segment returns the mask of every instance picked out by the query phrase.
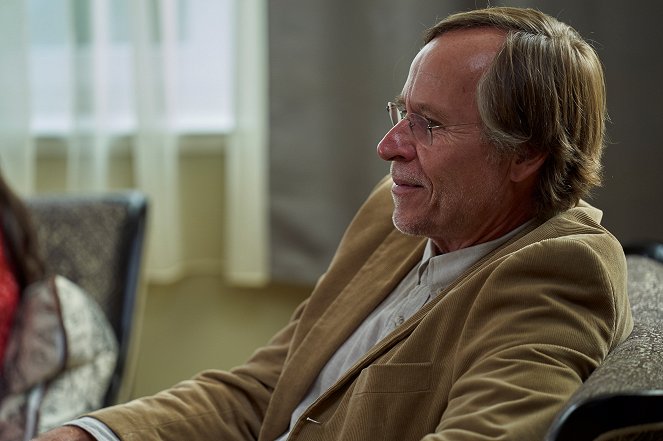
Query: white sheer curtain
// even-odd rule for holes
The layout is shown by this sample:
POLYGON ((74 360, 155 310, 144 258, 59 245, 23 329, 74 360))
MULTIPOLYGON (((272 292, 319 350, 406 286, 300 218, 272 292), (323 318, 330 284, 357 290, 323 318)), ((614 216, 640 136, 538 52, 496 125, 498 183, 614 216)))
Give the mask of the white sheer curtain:
POLYGON ((33 154, 33 140, 30 134, 30 110, 29 99, 30 95, 28 81, 27 23, 20 18, 25 16, 25 3, 21 0, 8 0, 0 2, 0 67, 0 126, 0 164, 8 181, 19 190, 25 192, 32 192, 34 171, 33 154))
POLYGON ((226 175, 227 183, 228 217, 226 261, 226 275, 232 283, 251 286, 261 286, 270 279, 269 252, 269 212, 268 193, 269 171, 268 155, 269 131, 269 113, 268 94, 269 79, 268 58, 268 5, 267 0, 241 0, 236 4, 237 30, 237 41, 235 46, 236 74, 237 81, 235 114, 236 118, 236 127, 231 138, 228 153, 226 175))
POLYGON ((67 191, 104 191, 110 188, 109 159, 118 146, 130 147, 134 186, 146 192, 150 199, 147 275, 156 279, 169 279, 179 272, 181 262, 180 215, 178 207, 178 157, 182 135, 194 133, 230 133, 235 125, 233 81, 235 0, 3 0, 0 5, 0 162, 3 172, 13 187, 21 194, 28 195, 35 192, 35 173, 38 139, 59 138, 66 147, 67 191))

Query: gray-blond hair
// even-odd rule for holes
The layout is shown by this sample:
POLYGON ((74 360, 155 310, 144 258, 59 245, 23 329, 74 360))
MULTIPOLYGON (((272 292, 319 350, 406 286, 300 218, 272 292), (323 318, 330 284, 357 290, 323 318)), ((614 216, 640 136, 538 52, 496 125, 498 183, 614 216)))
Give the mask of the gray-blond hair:
POLYGON ((548 153, 540 172, 535 201, 538 216, 547 217, 576 205, 581 198, 586 197, 591 189, 601 183, 601 157, 604 146, 605 128, 607 118, 604 75, 601 63, 594 49, 571 27, 537 10, 506 7, 493 7, 451 15, 425 32, 425 43, 446 32, 460 29, 491 27, 503 30, 507 33, 504 45, 480 80, 477 89, 477 100, 486 138, 496 146, 499 153, 511 152, 525 157, 532 149, 548 153))

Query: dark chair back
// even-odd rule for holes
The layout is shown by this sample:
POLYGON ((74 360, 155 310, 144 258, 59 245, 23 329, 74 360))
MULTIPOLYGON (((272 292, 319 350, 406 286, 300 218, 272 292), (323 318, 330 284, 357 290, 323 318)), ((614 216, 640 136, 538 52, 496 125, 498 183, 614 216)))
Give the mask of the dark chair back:
POLYGON ((147 209, 147 198, 137 190, 110 194, 62 195, 35 196, 25 200, 32 214, 48 272, 65 276, 86 290, 99 304, 104 311, 115 332, 119 345, 118 362, 105 401, 106 406, 116 402, 126 365, 140 273, 147 209))

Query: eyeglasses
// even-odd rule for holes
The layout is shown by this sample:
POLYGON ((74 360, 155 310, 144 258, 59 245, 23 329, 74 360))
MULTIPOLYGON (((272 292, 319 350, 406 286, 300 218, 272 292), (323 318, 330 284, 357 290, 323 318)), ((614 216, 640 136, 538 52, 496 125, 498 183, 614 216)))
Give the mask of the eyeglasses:
POLYGON ((392 125, 395 126, 403 120, 406 119, 413 135, 418 142, 423 145, 429 147, 433 145, 433 129, 445 129, 454 127, 478 125, 475 123, 464 123, 447 125, 435 124, 427 118, 415 113, 407 113, 402 107, 397 104, 392 102, 387 102, 387 110, 389 114, 392 125))

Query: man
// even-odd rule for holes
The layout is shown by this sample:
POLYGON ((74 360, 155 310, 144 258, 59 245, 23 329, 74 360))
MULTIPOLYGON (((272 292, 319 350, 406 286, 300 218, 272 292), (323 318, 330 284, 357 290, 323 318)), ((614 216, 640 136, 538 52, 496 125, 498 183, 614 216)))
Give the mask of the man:
MULTIPOLYGON (((571 28, 533 9, 492 8, 450 16, 428 31, 425 45, 414 60, 401 95, 387 106, 394 125, 377 147, 380 158, 391 162, 391 177, 378 185, 346 231, 330 267, 288 325, 244 365, 229 372, 209 371, 159 394, 92 414, 90 418, 75 423, 92 432, 100 428, 123 440, 518 440, 541 440, 555 414, 584 379, 630 331, 632 325, 625 285, 625 259, 618 241, 599 225, 600 212, 580 200, 599 180, 605 118, 605 97, 601 65, 593 50, 571 28)), ((64 427, 38 438, 42 440, 90 440, 89 434, 77 427, 64 427)))

